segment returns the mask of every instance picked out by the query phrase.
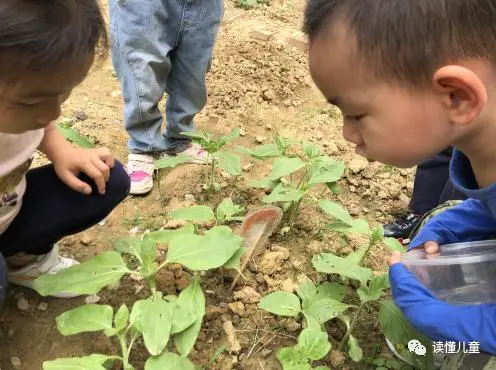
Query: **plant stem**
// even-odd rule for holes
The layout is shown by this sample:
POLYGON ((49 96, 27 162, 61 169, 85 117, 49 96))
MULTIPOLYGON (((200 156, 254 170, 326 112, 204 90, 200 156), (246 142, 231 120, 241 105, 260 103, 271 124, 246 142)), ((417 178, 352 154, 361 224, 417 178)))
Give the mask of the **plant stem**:
POLYGON ((212 189, 214 188, 215 178, 215 158, 211 158, 211 185, 210 185, 212 189))
POLYGON ((128 350, 128 348, 126 338, 126 334, 121 334, 123 335, 118 335, 119 341, 121 348, 122 355, 122 359, 124 367, 125 369, 128 365, 129 367, 129 358, 130 350, 128 350))
POLYGON ((356 312, 350 325, 342 339, 339 344, 337 350, 341 352, 345 344, 352 332, 357 323, 359 317, 362 311, 366 304, 366 301, 365 303, 361 303, 356 312))
POLYGON ((370 253, 371 250, 374 245, 374 244, 371 243, 371 238, 369 238, 369 243, 367 248, 365 252, 359 262, 360 267, 367 258, 370 253))

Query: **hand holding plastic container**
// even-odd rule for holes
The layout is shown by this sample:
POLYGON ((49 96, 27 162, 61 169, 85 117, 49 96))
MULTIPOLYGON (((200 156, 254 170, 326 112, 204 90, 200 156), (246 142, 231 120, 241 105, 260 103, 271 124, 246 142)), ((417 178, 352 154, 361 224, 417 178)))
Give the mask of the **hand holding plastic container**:
POLYGON ((431 290, 439 299, 452 304, 471 304, 496 303, 496 240, 452 244, 439 246, 439 254, 432 256, 427 254, 423 248, 415 249, 403 255, 401 262, 405 264, 410 271, 415 274, 421 283, 431 290))

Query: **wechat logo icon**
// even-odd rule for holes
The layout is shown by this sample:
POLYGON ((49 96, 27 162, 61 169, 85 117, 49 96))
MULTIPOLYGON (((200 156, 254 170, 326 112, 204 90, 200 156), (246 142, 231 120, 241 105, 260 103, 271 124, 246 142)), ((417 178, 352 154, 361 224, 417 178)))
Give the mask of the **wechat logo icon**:
POLYGON ((422 345, 420 341, 413 339, 408 342, 408 348, 410 352, 414 353, 419 356, 425 356, 426 352, 426 347, 423 345, 422 345))

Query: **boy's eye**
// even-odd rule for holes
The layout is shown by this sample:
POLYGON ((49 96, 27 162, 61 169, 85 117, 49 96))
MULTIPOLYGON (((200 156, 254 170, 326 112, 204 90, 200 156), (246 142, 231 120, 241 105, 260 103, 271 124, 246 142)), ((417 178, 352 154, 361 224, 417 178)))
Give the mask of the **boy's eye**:
POLYGON ((36 105, 40 103, 38 102, 29 102, 21 101, 16 103, 19 105, 25 107, 31 107, 36 105))
POLYGON ((355 115, 347 116, 346 118, 352 121, 358 122, 366 115, 362 114, 360 115, 355 115))

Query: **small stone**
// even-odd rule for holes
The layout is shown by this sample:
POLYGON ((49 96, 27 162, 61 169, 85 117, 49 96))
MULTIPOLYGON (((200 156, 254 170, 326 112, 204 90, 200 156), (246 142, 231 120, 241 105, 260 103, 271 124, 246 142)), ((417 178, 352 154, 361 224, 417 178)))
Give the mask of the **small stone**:
POLYGON ((85 303, 88 304, 94 304, 98 303, 101 299, 98 295, 90 295, 85 298, 85 303))
POLYGON ((110 93, 111 97, 116 98, 121 96, 121 91, 119 90, 117 90, 110 93))
POLYGON ((221 171, 221 177, 228 179, 231 178, 231 175, 225 171, 221 171))
POLYGON ((222 181, 224 182, 221 182, 220 186, 221 188, 225 188, 228 187, 228 183, 226 181, 222 181))
POLYGON ((85 236, 84 235, 80 241, 81 243, 82 244, 86 246, 89 246, 92 242, 92 238, 90 236, 86 235, 85 236))
POLYGON ((231 321, 227 321, 223 323, 222 327, 227 336, 228 349, 229 353, 239 353, 241 349, 241 346, 238 340, 237 341, 235 330, 232 322, 231 321))
POLYGON ((21 311, 27 311, 29 308, 29 303, 25 298, 21 297, 17 302, 17 308, 21 311))
POLYGON ((350 185, 350 188, 349 188, 352 193, 355 193, 357 190, 356 186, 352 185, 350 185))
POLYGON ((38 306, 38 310, 41 311, 47 311, 48 307, 48 303, 46 302, 41 302, 38 306))
POLYGON ((265 128, 267 129, 265 130, 272 131, 272 125, 271 124, 267 124, 265 128))
POLYGON ((244 316, 245 312, 245 308, 243 303, 238 301, 227 304, 229 308, 233 313, 234 313, 240 316, 244 316))
POLYGON ((262 136, 257 136, 256 138, 256 142, 260 144, 263 144, 265 142, 266 138, 262 136))
POLYGON ((286 319, 284 323, 284 328, 290 332, 295 332, 301 329, 301 324, 296 321, 297 320, 291 319, 286 319))
POLYGON ((240 136, 244 137, 245 136, 247 135, 245 128, 240 128, 240 136))
POLYGON ((264 100, 269 101, 275 100, 276 96, 274 92, 274 91, 269 89, 263 92, 263 96, 264 100))
POLYGON ((356 174, 365 169, 369 164, 369 163, 366 159, 359 157, 353 159, 348 163, 348 167, 353 174, 356 174))
POLYGON ((143 290, 144 286, 142 285, 136 285, 135 288, 135 295, 137 295, 143 290))
POLYGON ((234 297, 237 301, 238 299, 246 303, 256 303, 261 300, 261 296, 254 288, 247 286, 248 287, 244 287, 242 290, 234 292, 234 297))
POLYGON ((188 202, 196 203, 196 199, 193 194, 191 194, 187 193, 189 194, 185 194, 185 200, 188 202))
POLYGON ((246 165, 243 167, 243 171, 247 172, 252 168, 254 164, 251 161, 250 163, 246 165))
POLYGON ((88 115, 83 111, 82 110, 78 110, 74 111, 74 118, 80 121, 84 121, 88 119, 88 115))
POLYGON ((22 364, 21 360, 17 357, 11 357, 11 363, 15 369, 20 369, 22 365, 22 364))
POLYGON ((257 29, 252 29, 250 33, 250 36, 251 38, 263 41, 268 41, 275 33, 275 32, 271 30, 257 29))

